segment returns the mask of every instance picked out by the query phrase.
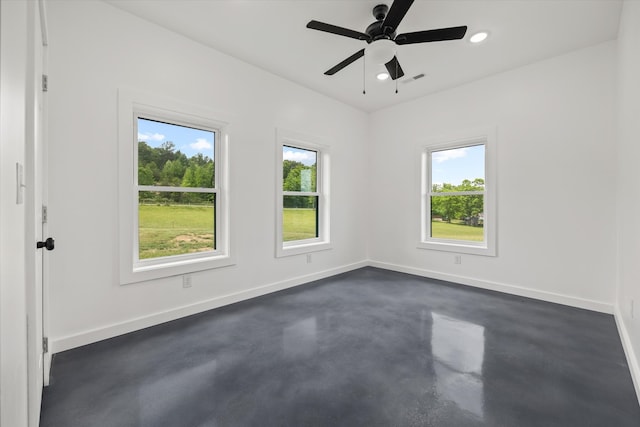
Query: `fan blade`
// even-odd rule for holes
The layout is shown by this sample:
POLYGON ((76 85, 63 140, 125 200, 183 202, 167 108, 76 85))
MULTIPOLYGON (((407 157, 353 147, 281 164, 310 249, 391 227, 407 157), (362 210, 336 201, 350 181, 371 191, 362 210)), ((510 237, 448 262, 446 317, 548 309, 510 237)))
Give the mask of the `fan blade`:
POLYGON ((330 33, 360 40, 370 40, 370 36, 364 33, 325 23, 313 20, 306 25, 307 29, 308 28, 330 33))
POLYGON ((341 70, 355 61, 360 58, 364 56, 365 51, 366 50, 362 49, 361 50, 352 55, 335 66, 328 70, 323 74, 327 75, 332 75, 341 70))
POLYGON ((402 20, 406 14, 412 4, 414 0, 395 0, 392 5, 383 22, 382 27, 384 30, 385 34, 389 34, 395 31, 402 20))
POLYGON ((394 56, 390 61, 385 64, 387 70, 391 78, 394 80, 403 76, 404 76, 404 73, 397 59, 398 58, 394 56))
POLYGON ((409 33, 399 34, 395 39, 396 44, 401 45, 418 43, 454 40, 462 39, 465 36, 467 28, 466 26, 462 26, 456 27, 422 31, 409 33))

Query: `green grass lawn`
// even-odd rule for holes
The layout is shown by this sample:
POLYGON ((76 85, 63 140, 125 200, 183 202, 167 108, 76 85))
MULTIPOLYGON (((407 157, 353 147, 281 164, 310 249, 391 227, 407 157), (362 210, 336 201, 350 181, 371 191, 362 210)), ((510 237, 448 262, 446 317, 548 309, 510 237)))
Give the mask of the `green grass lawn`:
POLYGON ((475 227, 462 224, 442 222, 443 221, 432 221, 431 223, 432 237, 437 238, 456 240, 461 240, 482 242, 484 238, 483 231, 483 227, 475 227))
MULTIPOLYGON (((213 230, 214 218, 214 211, 213 206, 194 206, 178 205, 174 206, 156 205, 139 205, 139 259, 145 259, 193 253, 213 250, 214 238, 213 230)), ((316 238, 316 215, 314 209, 284 209, 283 216, 283 241, 289 241, 316 238)))
POLYGON ((317 237, 316 230, 316 209, 283 209, 283 241, 288 241, 308 239, 317 237))
MULTIPOLYGON (((139 258, 144 259, 192 253, 213 250, 214 240, 214 206, 189 206, 139 205, 139 258)), ((284 209, 283 216, 283 241, 290 241, 316 238, 316 211, 312 209, 284 209)), ((483 242, 483 228, 439 221, 432 221, 432 236, 436 238, 473 241, 483 242)))
MULTIPOLYGON (((139 258, 144 259, 192 253, 213 250, 214 240, 214 206, 189 206, 139 205, 139 258)), ((312 209, 284 209, 283 216, 283 238, 285 242, 290 241, 316 238, 316 211, 312 209)), ((432 221, 432 236, 436 238, 473 241, 483 242, 483 228, 439 221, 432 221)))
POLYGON ((213 206, 189 206, 139 205, 139 258, 144 259, 192 253, 213 250, 214 240, 214 211, 213 206))

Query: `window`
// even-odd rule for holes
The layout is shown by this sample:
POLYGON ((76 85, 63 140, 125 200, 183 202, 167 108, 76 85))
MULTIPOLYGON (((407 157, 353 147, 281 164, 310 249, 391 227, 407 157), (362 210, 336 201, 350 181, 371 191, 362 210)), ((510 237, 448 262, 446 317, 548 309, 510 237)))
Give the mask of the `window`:
POLYGON ((439 141, 426 147, 422 156, 422 235, 419 248, 441 250, 482 255, 495 255, 495 182, 493 169, 495 156, 494 137, 492 132, 484 132, 483 135, 452 139, 448 142, 439 141))
POLYGON ((188 254, 210 255, 216 248, 216 214, 215 144, 218 131, 214 129, 201 129, 149 119, 137 113, 137 182, 138 204, 137 228, 138 232, 137 261, 148 260, 188 254))
POLYGON ((283 145, 283 206, 282 237, 284 242, 314 239, 319 238, 318 219, 319 194, 317 183, 317 165, 318 151, 283 145))
POLYGON ((327 147, 316 142, 314 138, 278 129, 277 183, 278 189, 277 218, 277 241, 276 256, 284 256, 310 252, 329 248, 329 212, 328 171, 329 157, 327 147))
POLYGON ((211 119, 211 113, 193 107, 121 91, 119 108, 120 120, 120 238, 121 284, 129 283, 187 273, 231 264, 229 237, 229 211, 227 191, 226 164, 227 139, 225 123, 211 119))

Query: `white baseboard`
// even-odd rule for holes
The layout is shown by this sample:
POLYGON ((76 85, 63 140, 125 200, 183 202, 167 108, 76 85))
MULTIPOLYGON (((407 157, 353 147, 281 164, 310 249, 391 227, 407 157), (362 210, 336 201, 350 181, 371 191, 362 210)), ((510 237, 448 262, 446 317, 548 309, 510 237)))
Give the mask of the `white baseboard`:
POLYGON ((591 300, 574 297, 556 293, 548 292, 491 281, 456 275, 412 267, 370 260, 369 265, 373 267, 425 277, 442 280, 469 286, 506 293, 559 304, 610 314, 613 314, 613 305, 591 300))
MULTIPOLYGON (((370 260, 355 263, 282 281, 264 285, 234 293, 148 315, 66 336, 50 338, 50 354, 53 354, 170 321, 216 308, 289 288, 349 271, 368 266, 442 280, 531 298, 609 314, 613 314, 613 306, 605 303, 505 284, 400 265, 370 260)), ((50 369, 51 357, 45 357, 45 373, 50 369)))
MULTIPOLYGON (((53 354, 106 339, 202 312, 296 286, 368 266, 368 261, 359 262, 274 283, 268 284, 184 306, 179 307, 165 311, 143 316, 122 322, 84 331, 76 334, 60 337, 50 338, 50 354, 53 354)), ((51 359, 49 356, 48 360, 49 366, 44 367, 46 373, 50 367, 51 359)))
POLYGON ((638 400, 640 404, 640 363, 634 349, 621 312, 618 306, 616 304, 614 316, 625 354, 638 400))

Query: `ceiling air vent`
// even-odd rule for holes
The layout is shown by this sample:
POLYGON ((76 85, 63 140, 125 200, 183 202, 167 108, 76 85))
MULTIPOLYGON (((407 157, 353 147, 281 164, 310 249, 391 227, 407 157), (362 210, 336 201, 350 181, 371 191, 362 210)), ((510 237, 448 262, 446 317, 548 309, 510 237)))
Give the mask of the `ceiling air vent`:
POLYGON ((425 75, 424 73, 420 73, 410 78, 403 80, 402 83, 405 84, 410 83, 414 81, 422 78, 426 76, 425 75))

